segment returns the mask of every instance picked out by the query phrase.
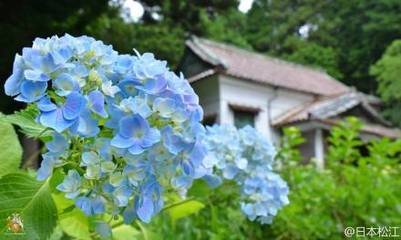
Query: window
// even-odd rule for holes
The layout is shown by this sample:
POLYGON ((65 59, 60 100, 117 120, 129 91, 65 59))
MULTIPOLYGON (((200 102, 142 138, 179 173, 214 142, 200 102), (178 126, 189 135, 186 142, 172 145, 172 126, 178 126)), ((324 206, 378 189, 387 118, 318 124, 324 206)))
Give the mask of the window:
POLYGON ((202 123, 205 126, 211 126, 215 124, 216 123, 216 119, 217 115, 215 114, 211 115, 209 115, 204 117, 202 123))
POLYGON ((247 125, 254 127, 255 123, 255 117, 256 113, 251 111, 249 111, 237 110, 233 109, 234 115, 234 124, 237 128, 241 128, 246 126, 247 125))

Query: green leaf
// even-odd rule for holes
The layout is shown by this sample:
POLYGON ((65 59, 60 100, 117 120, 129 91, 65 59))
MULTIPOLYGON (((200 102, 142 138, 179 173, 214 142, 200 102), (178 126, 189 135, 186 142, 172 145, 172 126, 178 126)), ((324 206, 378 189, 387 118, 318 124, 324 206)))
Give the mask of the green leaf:
POLYGON ((83 212, 76 208, 70 212, 66 213, 60 220, 60 225, 63 231, 68 235, 74 238, 75 239, 84 240, 91 239, 89 230, 89 226, 88 219, 84 214, 83 212))
MULTIPOLYGON (((2 222, 8 218, 11 214, 16 213, 20 214, 23 222, 24 228, 22 239, 36 240, 37 239, 47 239, 52 234, 57 222, 57 214, 56 207, 52 199, 47 182, 39 182, 25 174, 16 173, 3 176, 0 180, 0 218, 2 222)), ((0 233, 0 240, 2 236, 9 236, 6 226, 1 226, 0 233)))
POLYGON ((71 206, 74 206, 74 202, 71 200, 64 197, 62 193, 58 194, 51 194, 56 204, 58 213, 60 217, 59 224, 62 230, 68 235, 75 239, 84 240, 91 239, 89 228, 89 223, 88 219, 79 209, 75 208, 71 208, 71 206))
POLYGON ((212 194, 211 187, 203 180, 195 180, 192 185, 188 192, 188 196, 191 196, 197 198, 201 198, 209 195, 212 194))
POLYGON ((132 226, 123 224, 123 225, 113 228, 112 235, 112 239, 115 240, 137 239, 141 236, 140 232, 133 227, 132 226))
POLYGON ((0 115, 2 120, 11 124, 17 125, 21 128, 21 132, 28 136, 29 137, 35 138, 46 137, 51 136, 51 129, 47 128, 44 126, 36 122, 35 119, 38 114, 37 110, 34 106, 30 106, 25 109, 20 111, 17 111, 10 115, 4 115, 2 114, 0 115))
POLYGON ((63 232, 60 226, 57 226, 54 230, 52 234, 47 240, 63 240, 63 232))
POLYGON ((196 213, 200 210, 206 206, 202 203, 198 201, 194 200, 184 200, 184 201, 170 205, 165 209, 169 214, 173 222, 174 222, 179 219, 196 213))
POLYGON ((0 121, 0 137, 1 135, 0 142, 0 177, 7 174, 18 170, 21 162, 22 154, 22 148, 19 142, 17 134, 16 134, 12 125, 8 123, 0 121))
MULTIPOLYGON (((60 169, 55 169, 57 170, 54 170, 52 175, 49 181, 49 186, 52 193, 55 192, 61 192, 55 188, 63 182, 65 176, 64 172, 60 169)), ((56 204, 57 206, 57 203, 56 204)))

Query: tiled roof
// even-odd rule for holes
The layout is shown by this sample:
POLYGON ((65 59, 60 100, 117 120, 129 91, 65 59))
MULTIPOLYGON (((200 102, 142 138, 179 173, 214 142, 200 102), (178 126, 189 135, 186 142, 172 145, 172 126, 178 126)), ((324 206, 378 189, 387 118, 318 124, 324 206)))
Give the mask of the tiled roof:
POLYGON ((391 128, 388 122, 387 123, 371 105, 371 103, 376 104, 378 100, 362 93, 352 91, 348 93, 325 98, 311 102, 293 109, 293 110, 286 113, 273 120, 272 126, 279 127, 289 124, 299 123, 307 121, 316 121, 331 125, 336 125, 340 121, 337 116, 359 105, 366 111, 367 111, 377 124, 371 123, 364 123, 363 126, 362 131, 368 133, 379 136, 383 136, 391 138, 397 138, 401 137, 401 131, 396 128, 391 128))
POLYGON ((347 93, 329 97, 325 97, 300 106, 289 111, 284 114, 273 120, 273 126, 280 126, 296 122, 308 120, 321 119, 328 119, 337 116, 358 105, 361 105, 375 120, 381 124, 385 125, 389 125, 380 115, 370 104, 370 99, 364 94, 353 91, 347 93))
MULTIPOLYGON (((399 138, 401 137, 401 133, 400 129, 396 128, 385 127, 385 126, 378 124, 364 123, 361 130, 362 132, 375 135, 381 137, 395 138, 399 138)), ((331 125, 337 125, 340 120, 338 119, 328 119, 324 120, 321 120, 322 123, 325 123, 331 125)))
POLYGON ((264 84, 305 92, 312 93, 317 95, 328 96, 341 94, 349 91, 349 87, 334 79, 324 72, 319 70, 281 60, 241 49, 233 46, 195 37, 193 37, 185 43, 194 53, 204 61, 216 67, 223 68, 222 73, 239 78, 264 84))

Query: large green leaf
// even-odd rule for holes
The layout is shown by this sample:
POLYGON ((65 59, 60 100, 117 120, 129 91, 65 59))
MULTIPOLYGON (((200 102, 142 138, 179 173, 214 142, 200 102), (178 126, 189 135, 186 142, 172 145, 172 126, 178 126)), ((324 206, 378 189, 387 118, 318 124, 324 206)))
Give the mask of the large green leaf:
POLYGON ((18 139, 17 135, 14 130, 12 125, 6 122, 0 121, 0 176, 5 175, 14 171, 17 171, 20 165, 22 156, 22 149, 18 139))
POLYGON ((123 224, 117 227, 113 228, 112 235, 112 239, 115 240, 137 239, 141 236, 141 233, 136 229, 132 226, 123 224))
POLYGON ((37 115, 37 110, 32 106, 30 106, 25 109, 20 111, 17 111, 10 115, 5 115, 1 114, 0 116, 3 121, 3 122, 7 122, 18 126, 21 128, 21 132, 28 136, 28 137, 37 138, 43 137, 50 136, 52 131, 44 126, 36 122, 35 119, 37 115))
MULTIPOLYGON (((27 239, 32 240, 41 239, 47 239, 52 234, 57 222, 57 212, 56 207, 51 196, 47 182, 39 182, 25 174, 16 173, 3 176, 0 180, 0 218, 2 223, 4 223, 8 216, 14 213, 20 214, 24 227, 24 233, 20 235, 18 239, 27 239)), ((12 233, 8 233, 6 225, 2 225, 0 228, 0 239, 3 239, 12 236, 12 233)))
POLYGON ((63 192, 58 194, 51 194, 56 204, 59 215, 59 225, 64 232, 75 239, 80 240, 90 240, 91 238, 89 228, 89 223, 88 218, 84 215, 82 211, 76 208, 71 208, 71 206, 74 206, 74 201, 65 198, 63 192))
POLYGON ((173 204, 165 208, 165 209, 169 214, 173 222, 174 222, 179 219, 196 213, 200 210, 206 206, 202 203, 198 201, 194 200, 184 200, 184 201, 173 204))

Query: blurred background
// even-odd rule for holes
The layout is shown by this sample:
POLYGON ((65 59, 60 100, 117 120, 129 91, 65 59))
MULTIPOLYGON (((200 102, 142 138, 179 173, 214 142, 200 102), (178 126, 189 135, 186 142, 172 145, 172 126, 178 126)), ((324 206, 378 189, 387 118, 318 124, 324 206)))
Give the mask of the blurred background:
MULTIPOLYGON (((262 226, 248 221, 233 203, 229 185, 213 194, 207 194, 202 185, 196 185, 190 194, 204 199, 210 204, 191 217, 169 220, 164 214, 149 226, 149 235, 157 239, 230 239, 342 239, 345 227, 401 226, 401 174, 400 166, 401 146, 399 129, 401 122, 401 0, 303 0, 229 0, 191 1, 181 0, 149 1, 119 0, 22 0, 18 1, 2 0, 0 4, 0 76, 2 86, 11 73, 14 56, 37 37, 49 37, 56 34, 88 35, 112 45, 119 53, 133 53, 133 47, 140 52, 153 52, 157 58, 167 60, 171 69, 184 72, 195 88, 206 113, 204 124, 231 122, 239 127, 248 124, 254 125, 274 140, 279 149, 277 170, 282 172, 291 187, 290 205, 280 212, 272 225, 262 226), (210 96, 221 99, 211 91, 215 88, 211 80, 226 82, 224 75, 261 82, 277 89, 286 89, 287 96, 279 107, 283 112, 270 120, 270 97, 266 99, 262 107, 255 107, 251 95, 249 103, 239 104, 240 100, 226 103, 231 113, 213 112, 213 106, 206 101, 210 96), (259 78, 265 68, 273 65, 277 79, 259 78), (270 128, 263 129, 258 125, 263 119, 254 114, 266 111, 270 128), (297 99, 298 105, 288 105, 285 99, 297 99), (245 67, 251 63, 261 68, 245 67), (285 80, 291 73, 292 79, 285 80)), ((22 106, 0 90, 0 112, 11 113, 22 106)), ((37 143, 23 138, 25 145, 24 159, 28 159, 38 150, 37 143)), ((260 85, 241 87, 239 91, 249 91, 260 85)), ((28 166, 37 167, 35 161, 28 166)))

